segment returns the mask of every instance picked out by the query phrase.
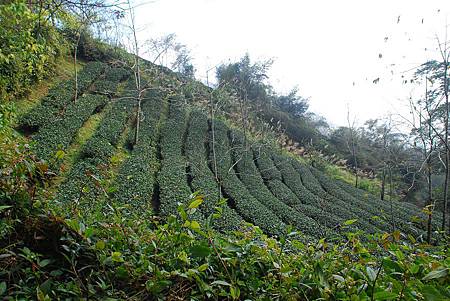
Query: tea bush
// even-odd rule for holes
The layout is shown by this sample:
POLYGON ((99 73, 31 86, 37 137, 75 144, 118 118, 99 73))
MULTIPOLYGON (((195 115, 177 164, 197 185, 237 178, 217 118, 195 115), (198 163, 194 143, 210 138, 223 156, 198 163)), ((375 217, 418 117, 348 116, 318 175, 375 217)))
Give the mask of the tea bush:
POLYGON ((130 209, 138 212, 151 209, 151 204, 155 182, 155 175, 159 164, 157 156, 158 130, 161 110, 160 109, 160 103, 163 96, 159 93, 146 93, 142 106, 142 111, 143 119, 140 125, 140 136, 137 144, 133 146, 131 154, 123 163, 120 168, 115 183, 113 197, 119 204, 128 204, 130 209))
POLYGON ((311 220, 300 212, 296 212, 290 207, 283 202, 274 197, 273 195, 265 185, 263 180, 253 160, 253 152, 250 148, 246 150, 243 141, 243 137, 239 134, 231 131, 230 136, 232 148, 232 152, 238 176, 251 194, 258 200, 274 213, 284 222, 289 225, 291 225, 297 230, 309 236, 313 236, 317 237, 325 231, 318 225, 314 225, 311 220))
POLYGON ((33 138, 36 143, 35 151, 39 158, 46 160, 49 160, 59 150, 66 151, 78 131, 89 117, 95 112, 99 110, 106 105, 107 101, 106 97, 98 95, 91 95, 87 95, 79 98, 77 102, 73 102, 68 105, 64 113, 64 115, 50 123, 45 124, 33 138))
MULTIPOLYGON (((231 153, 231 148, 228 137, 228 129, 224 123, 217 120, 215 122, 215 133, 216 141, 215 146, 218 165, 218 173, 221 183, 225 195, 234 206, 234 208, 241 216, 245 220, 251 222, 259 227, 268 234, 279 235, 285 230, 285 225, 275 214, 254 197, 251 194, 236 175, 232 166, 231 153)), ((211 151, 212 147, 210 145, 210 159, 212 156, 211 151)))
MULTIPOLYGON (((29 112, 21 117, 19 121, 19 127, 27 131, 37 131, 41 126, 58 119, 60 114, 75 98, 75 83, 74 79, 59 82, 55 87, 51 88, 47 95, 41 101, 38 105, 29 112)), ((107 66, 106 64, 99 62, 91 62, 86 65, 78 75, 78 91, 77 96, 82 95, 97 78, 103 73, 107 66)))
MULTIPOLYGON (((214 174, 208 165, 208 151, 206 147, 208 144, 208 121, 206 115, 197 110, 191 111, 188 131, 185 148, 189 167, 189 173, 192 188, 203 195, 205 200, 201 208, 203 213, 207 217, 215 213, 216 207, 219 206, 221 196, 219 192, 220 187, 217 182, 214 174)), ((222 208, 221 217, 215 221, 215 227, 220 231, 237 230, 243 221, 236 211, 225 204, 222 208)))
MULTIPOLYGON (((177 95, 169 96, 169 115, 161 131, 161 140, 160 144, 161 152, 161 168, 158 175, 158 180, 160 191, 160 212, 162 216, 166 217, 177 214, 178 203, 186 203, 190 198, 192 192, 187 182, 186 160, 182 153, 185 132, 187 124, 186 113, 178 99, 177 95)), ((197 209, 194 216, 196 221, 204 221, 204 215, 197 209)))

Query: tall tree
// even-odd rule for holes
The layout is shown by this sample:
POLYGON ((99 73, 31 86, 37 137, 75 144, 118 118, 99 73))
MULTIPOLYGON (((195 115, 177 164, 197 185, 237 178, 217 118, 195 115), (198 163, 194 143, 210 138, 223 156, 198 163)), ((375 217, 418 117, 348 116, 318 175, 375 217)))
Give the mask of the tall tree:
POLYGON ((358 164, 356 150, 357 136, 356 138, 355 120, 351 121, 350 113, 350 109, 348 106, 347 111, 347 120, 349 133, 347 143, 347 145, 351 153, 353 161, 353 165, 355 178, 355 187, 358 187, 358 164))
POLYGON ((439 38, 436 38, 440 55, 440 60, 432 60, 425 63, 416 71, 416 76, 428 78, 427 84, 429 85, 429 101, 432 102, 436 109, 437 113, 436 119, 440 122, 437 125, 432 127, 434 134, 438 137, 444 153, 444 158, 443 162, 445 178, 443 186, 442 215, 443 215, 442 230, 445 231, 447 218, 448 218, 448 233, 450 233, 450 217, 448 213, 448 197, 449 191, 450 169, 449 122, 449 116, 450 112, 449 103, 449 73, 450 46, 446 35, 444 42, 441 42, 439 38))
POLYGON ((432 222, 432 218, 435 205, 435 202, 433 194, 433 184, 434 164, 433 160, 436 153, 436 143, 438 138, 436 133, 437 123, 437 115, 438 111, 433 97, 430 97, 431 93, 428 87, 429 82, 429 78, 425 76, 425 93, 423 99, 420 99, 414 103, 411 99, 411 112, 413 115, 413 128, 411 133, 416 145, 420 150, 422 154, 422 161, 419 167, 419 171, 423 171, 425 175, 427 187, 427 198, 425 210, 428 216, 427 223, 427 242, 431 244, 432 222))
POLYGON ((141 106, 144 90, 142 84, 141 78, 139 44, 137 37, 137 33, 135 17, 135 11, 132 5, 131 0, 127 0, 125 10, 128 15, 128 26, 131 31, 131 35, 132 45, 131 47, 133 55, 133 64, 132 68, 134 76, 135 82, 135 92, 134 98, 136 102, 135 127, 133 146, 137 144, 139 140, 139 136, 141 116, 141 106))

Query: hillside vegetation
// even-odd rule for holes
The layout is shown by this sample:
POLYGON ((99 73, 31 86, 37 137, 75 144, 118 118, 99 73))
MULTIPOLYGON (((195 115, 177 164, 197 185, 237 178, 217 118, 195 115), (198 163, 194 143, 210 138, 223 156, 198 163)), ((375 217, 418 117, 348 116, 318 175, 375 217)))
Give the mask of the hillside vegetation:
MULTIPOLYGON (((70 169, 64 171, 62 183, 57 189, 55 200, 61 208, 83 208, 110 191, 114 198, 133 210, 140 210, 140 206, 164 217, 177 213, 178 202, 188 202, 191 194, 197 192, 204 195, 206 201, 200 206, 196 218, 204 222, 223 195, 228 200, 224 210, 234 217, 229 217, 227 228, 236 229, 242 221, 250 222, 259 227, 267 234, 278 236, 285 232, 286 225, 291 225, 309 238, 320 238, 326 233, 339 236, 345 221, 354 219, 353 229, 376 233, 400 230, 415 237, 421 236, 426 226, 421 222, 426 216, 418 209, 405 203, 384 201, 332 179, 313 167, 300 162, 258 142, 248 143, 242 133, 219 120, 210 120, 193 98, 188 102, 184 96, 183 83, 175 74, 163 74, 170 87, 153 85, 144 97, 142 105, 141 140, 135 145, 130 145, 133 133, 134 103, 125 95, 133 93, 133 79, 130 72, 120 67, 112 67, 100 62, 90 62, 79 72, 78 97, 74 102, 73 80, 64 80, 49 90, 48 94, 32 109, 19 119, 18 127, 33 143, 33 150, 38 158, 48 162, 54 160, 51 167, 59 174, 60 160, 68 152, 77 134, 92 115, 100 113, 102 117, 92 135, 83 145, 78 145, 78 155, 74 157, 70 169), (120 151, 124 158, 122 162, 113 162, 120 151), (212 141, 211 122, 215 127, 214 147, 212 141), (198 180, 202 176, 207 192, 198 180), (217 180, 214 174, 213 164, 217 166, 217 180), (215 148, 215 160, 212 152, 215 148), (204 170, 200 175, 198 169, 204 170)), ((149 82, 154 81, 153 74, 147 74, 149 82)), ((439 216, 435 221, 437 228, 439 221, 439 216)))
MULTIPOLYGON (((9 68, 7 72, 22 72, 14 76, 3 73, 1 82, 10 83, 0 91, 4 97, 0 105, 0 298, 7 300, 223 300, 444 300, 449 298, 450 262, 448 255, 448 237, 438 231, 443 219, 410 203, 393 200, 387 201, 349 184, 332 178, 317 166, 278 146, 279 132, 250 112, 244 100, 250 97, 261 97, 268 90, 256 88, 247 92, 207 87, 184 73, 177 73, 94 39, 86 34, 73 70, 58 70, 71 65, 73 58, 55 51, 54 56, 33 64, 32 69, 47 62, 66 62, 55 68, 51 81, 45 79, 50 69, 28 76, 22 66, 12 66, 1 56, 0 62, 9 68)), ((32 27, 35 14, 19 0, 2 8, 3 15, 19 11, 32 27)), ((279 108, 284 106, 301 114, 307 109, 275 94, 279 107, 262 109, 263 114, 276 115, 279 108)), ((63 41, 70 41, 48 22, 43 22, 63 41)), ((58 47, 53 42, 42 37, 44 45, 58 47)), ((3 29, 13 37, 14 25, 3 29)))
MULTIPOLYGON (((125 279, 138 271, 119 264, 137 251, 129 248, 129 241, 117 245, 114 239, 127 240, 127 233, 121 238, 104 237, 105 231, 127 231, 144 231, 143 225, 149 223, 149 236, 158 235, 158 231, 173 231, 188 234, 178 248, 185 244, 194 250, 194 257, 183 259, 184 251, 175 256, 190 267, 193 259, 200 260, 200 271, 191 271, 185 277, 189 279, 197 273, 208 275, 208 271, 213 273, 213 263, 201 263, 201 258, 222 256, 207 245, 196 245, 196 239, 218 240, 218 244, 237 244, 236 248, 244 247, 253 240, 273 247, 263 252, 286 252, 286 262, 279 264, 274 258, 274 267, 259 270, 266 276, 283 279, 282 287, 293 284, 283 283, 304 268, 281 266, 293 263, 295 256, 311 256, 304 253, 291 252, 304 244, 328 249, 326 241, 333 242, 329 251, 338 252, 341 241, 349 240, 360 245, 357 232, 364 235, 360 239, 396 245, 395 241, 415 241, 425 234, 424 214, 417 208, 404 203, 383 201, 343 182, 333 180, 318 170, 280 152, 262 141, 256 141, 219 119, 209 119, 202 105, 185 97, 186 81, 173 73, 157 71, 145 75, 153 88, 146 93, 142 106, 141 140, 132 146, 134 103, 126 96, 133 93, 133 79, 126 69, 99 62, 88 62, 79 73, 78 98, 74 101, 72 80, 63 80, 57 84, 29 111, 18 118, 17 128, 27 136, 38 159, 44 160, 55 174, 50 182, 47 207, 58 215, 66 218, 70 239, 88 239, 87 243, 96 241, 93 249, 114 249, 110 259, 125 279), (92 118, 98 119, 90 137, 80 143, 75 139, 92 118), (263 237, 262 233, 285 241, 279 246, 269 238, 263 237), (248 223, 258 226, 263 232, 252 230, 248 223), (224 242, 222 235, 212 231, 228 233, 224 242), (66 157, 74 147, 76 155, 66 157), (158 215, 166 224, 154 221, 158 215), (119 229, 108 230, 108 224, 119 229), (148 221, 141 220, 145 215, 148 221)), ((219 287, 189 289, 189 294, 229 294, 239 296, 239 275, 227 276, 226 281, 215 283, 219 287)), ((162 283, 146 284, 148 293, 166 292, 173 280, 172 272, 163 277, 162 283)), ((301 294, 329 294, 321 290, 331 284, 323 283, 325 287, 300 290, 301 294)), ((136 237, 135 247, 147 249, 146 240, 136 237)), ((51 286, 42 289, 45 294, 59 294, 57 289, 51 286)), ((258 290, 253 292, 244 290, 243 295, 263 294, 258 290)), ((39 251, 26 244, 27 252, 39 251)), ((333 276, 338 286, 343 277, 333 276)), ((230 263, 233 270, 239 268, 230 263)), ((176 285, 188 285, 182 281, 176 285)))

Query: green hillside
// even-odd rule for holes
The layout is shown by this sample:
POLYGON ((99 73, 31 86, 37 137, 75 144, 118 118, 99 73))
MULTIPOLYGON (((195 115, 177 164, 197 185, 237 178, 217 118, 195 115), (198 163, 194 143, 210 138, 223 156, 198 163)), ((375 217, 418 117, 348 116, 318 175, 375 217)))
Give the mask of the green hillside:
POLYGON ((419 163, 423 149, 401 148, 402 140, 391 139, 391 147, 380 152, 377 122, 371 122, 373 132, 361 130, 360 142, 367 141, 362 153, 342 149, 350 128, 340 128, 331 135, 323 134, 323 120, 308 111, 308 100, 298 95, 296 88, 286 95, 277 93, 266 80, 271 61, 252 63, 247 53, 239 62, 216 66, 217 84, 204 84, 196 79, 189 51, 171 35, 144 45, 158 55, 151 62, 140 57, 135 27, 135 9, 131 2, 87 1, 33 1, 13 0, 0 3, 0 300, 421 300, 450 300, 450 262, 445 210, 438 203, 446 204, 447 190, 440 192, 432 174, 443 175, 442 145, 433 145, 416 178, 399 179, 408 163, 400 162, 404 156, 419 163), (425 207, 419 207, 394 194, 411 182, 419 182, 417 196, 425 207), (177 66, 171 69, 157 64, 159 56, 171 57, 167 50, 175 51, 177 66), (126 39, 134 40, 134 55, 122 44, 126 39), (367 159, 368 173, 358 166, 358 159, 367 159), (333 166, 351 155, 352 162, 333 166), (387 152, 402 152, 398 161, 387 152), (429 186, 423 190, 423 181, 428 179, 429 186))
MULTIPOLYGON (((244 135, 236 124, 222 116, 211 120, 208 116, 208 107, 194 96, 186 96, 187 87, 194 85, 200 88, 196 95, 208 94, 208 88, 170 71, 145 63, 150 70, 142 76, 150 85, 143 98, 139 141, 133 145, 136 113, 134 77, 129 70, 102 62, 87 62, 79 73, 78 90, 75 94, 73 79, 61 79, 27 111, 17 117, 16 128, 30 145, 37 161, 48 162, 46 174, 50 176, 44 193, 49 210, 65 219, 68 226, 89 240, 97 224, 109 223, 120 217, 119 227, 135 231, 134 224, 142 231, 140 224, 142 217, 152 222, 156 219, 166 227, 174 222, 173 217, 182 220, 188 232, 208 233, 201 230, 205 227, 231 238, 246 233, 250 224, 257 226, 269 237, 285 240, 286 233, 292 233, 292 241, 309 245, 323 244, 324 239, 338 246, 354 235, 361 235, 361 241, 369 242, 379 238, 383 244, 392 237, 403 243, 424 239, 426 227, 426 216, 420 209, 407 203, 383 201, 365 191, 329 177, 317 169, 276 148, 266 141, 244 135), (189 215, 184 217, 180 204, 186 208, 189 215)), ((105 259, 122 262, 122 242, 111 240, 118 233, 114 231, 95 244, 95 249, 103 250, 105 239, 110 240, 119 258, 109 257, 105 259)), ((148 289, 153 293, 173 294, 163 287, 148 289)), ((137 239, 137 251, 147 247, 148 242, 137 239)), ((124 273, 123 278, 133 272, 115 268, 115 273, 124 273)), ((437 228, 440 221, 438 216, 433 222, 433 228, 437 228)), ((197 240, 194 235, 188 245, 197 240)), ((120 294, 128 294, 125 288, 120 294)), ((167 233, 166 239, 173 237, 167 233)))
POLYGON ((222 120, 209 120, 205 109, 195 97, 187 100, 184 87, 190 83, 169 71, 144 74, 149 83, 162 76, 166 86, 153 86, 146 92, 142 106, 141 140, 131 148, 136 105, 126 96, 133 93, 134 77, 126 69, 99 62, 89 62, 79 73, 78 96, 74 101, 73 79, 63 80, 51 89, 34 108, 19 118, 18 127, 33 143, 33 149, 39 159, 53 162, 53 167, 62 179, 55 188, 54 201, 61 213, 67 216, 74 208, 88 214, 97 206, 92 201, 108 195, 131 211, 149 210, 163 217, 177 214, 178 202, 187 203, 193 193, 204 194, 205 200, 194 218, 203 222, 211 214, 222 196, 227 200, 222 219, 216 226, 217 230, 239 229, 245 221, 260 227, 266 234, 280 236, 289 224, 300 232, 305 242, 316 238, 341 236, 346 232, 342 228, 348 220, 355 220, 350 227, 353 231, 361 230, 367 233, 382 233, 398 230, 416 237, 423 235, 425 226, 421 221, 426 219, 420 209, 403 203, 384 201, 328 177, 320 171, 257 141, 248 142, 252 137, 246 137, 235 127, 231 128, 222 120), (77 134, 92 116, 101 116, 91 137, 79 145, 73 145, 77 134), (60 170, 64 155, 74 148, 77 154, 71 160, 69 169, 60 170), (217 180, 214 169, 213 146, 217 168, 217 180), (214 147, 211 126, 213 122, 215 130, 214 147))

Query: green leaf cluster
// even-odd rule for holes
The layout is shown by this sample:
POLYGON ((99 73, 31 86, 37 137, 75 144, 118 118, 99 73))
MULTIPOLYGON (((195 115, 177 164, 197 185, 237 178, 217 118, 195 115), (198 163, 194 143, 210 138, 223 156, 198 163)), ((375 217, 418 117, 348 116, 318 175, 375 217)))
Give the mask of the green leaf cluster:
POLYGON ((64 44, 63 40, 55 27, 50 24, 48 16, 44 13, 39 15, 29 10, 24 1, 9 1, 0 5, 0 99, 4 99, 9 100, 16 96, 22 95, 28 91, 30 85, 42 79, 51 72, 50 66, 54 65, 57 57, 64 51, 64 44))

